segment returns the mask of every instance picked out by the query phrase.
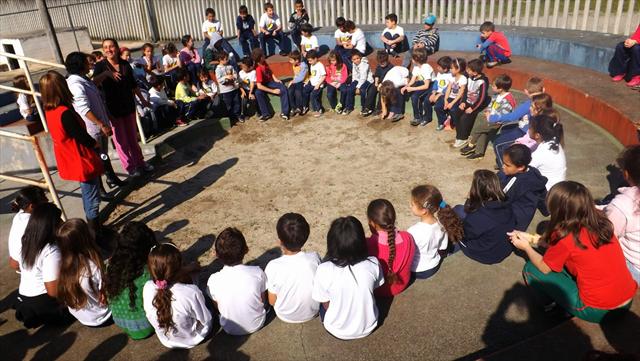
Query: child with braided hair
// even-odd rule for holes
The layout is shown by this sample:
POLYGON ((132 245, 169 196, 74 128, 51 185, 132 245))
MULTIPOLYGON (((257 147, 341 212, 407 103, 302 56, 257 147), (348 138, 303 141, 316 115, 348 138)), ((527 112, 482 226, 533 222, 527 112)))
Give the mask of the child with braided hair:
POLYGON ((438 270, 447 252, 450 242, 459 242, 463 236, 463 225, 462 221, 450 206, 443 200, 443 196, 435 186, 429 185, 418 185, 411 192, 411 210, 414 216, 420 217, 420 221, 408 229, 416 244, 416 249, 411 270, 416 279, 427 279, 434 275, 438 270))
POLYGON ((392 204, 387 199, 376 199, 369 204, 367 211, 368 221, 372 236, 367 239, 367 244, 369 255, 377 257, 381 265, 385 279, 385 284, 378 288, 374 291, 376 296, 385 297, 392 297, 402 292, 408 285, 410 281, 412 263, 414 258, 415 250, 415 242, 409 233, 404 231, 398 231, 395 226, 396 218, 396 213, 392 204))
POLYGON ((143 303, 145 312, 149 321, 154 328, 161 343, 168 348, 191 348, 202 342, 211 330, 212 317, 205 304, 204 296, 197 286, 179 282, 183 275, 181 253, 173 243, 163 243, 158 246, 154 246, 148 256, 148 267, 151 278, 143 287, 143 303))

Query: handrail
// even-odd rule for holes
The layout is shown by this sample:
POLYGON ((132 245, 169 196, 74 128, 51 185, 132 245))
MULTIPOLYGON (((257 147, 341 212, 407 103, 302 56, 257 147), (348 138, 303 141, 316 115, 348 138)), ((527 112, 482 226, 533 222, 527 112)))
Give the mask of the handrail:
POLYGON ((21 60, 39 64, 46 65, 63 69, 65 68, 65 66, 61 64, 42 60, 29 57, 21 55, 0 51, 0 56, 11 58, 18 60, 21 60))

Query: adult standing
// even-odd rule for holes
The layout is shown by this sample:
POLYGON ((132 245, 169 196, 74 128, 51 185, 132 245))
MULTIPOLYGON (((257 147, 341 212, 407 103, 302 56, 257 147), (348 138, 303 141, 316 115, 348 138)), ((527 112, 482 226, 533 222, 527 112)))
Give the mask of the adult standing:
POLYGON ((80 182, 84 209, 87 221, 95 232, 99 227, 99 219, 98 215, 100 202, 99 188, 100 176, 103 170, 101 161, 95 149, 99 146, 93 138, 87 133, 85 124, 73 107, 73 97, 67 85, 65 78, 59 73, 55 71, 48 71, 40 80, 40 89, 47 123, 54 147, 54 152, 59 173, 62 179, 80 182))
POLYGON ((151 172, 154 168, 145 162, 138 142, 136 120, 135 115, 136 109, 134 96, 138 97, 143 106, 147 107, 151 106, 141 93, 134 79, 133 70, 127 61, 120 59, 119 46, 115 39, 107 38, 102 41, 102 50, 105 57, 102 61, 96 63, 94 71, 94 82, 102 88, 110 118, 115 146, 123 167, 130 175, 138 177, 144 172, 151 172), (108 74, 99 76, 104 73, 108 74))
POLYGON ((609 64, 608 70, 613 81, 617 82, 628 79, 627 86, 632 87, 640 86, 640 26, 639 24, 636 30, 626 41, 617 44, 614 55, 609 64))
MULTIPOLYGON (((108 139, 113 134, 107 111, 99 90, 93 82, 86 77, 90 70, 90 66, 87 54, 79 52, 72 52, 65 58, 65 66, 68 73, 67 82, 69 89, 73 96, 73 107, 83 120, 87 129, 88 134, 96 141, 99 146, 98 152, 102 161, 103 166, 105 173, 107 185, 111 188, 126 185, 126 182, 120 180, 115 173, 108 155, 108 139)), ((100 181, 100 186, 101 196, 105 198, 104 189, 100 181)), ((110 74, 104 71, 99 77, 104 77, 110 74)))
POLYGON ((405 67, 409 67, 412 58, 413 50, 420 48, 426 48, 428 56, 435 54, 439 49, 440 41, 438 29, 435 25, 437 19, 435 15, 428 15, 423 22, 423 28, 417 32, 412 42, 411 49, 405 54, 402 65, 405 67))

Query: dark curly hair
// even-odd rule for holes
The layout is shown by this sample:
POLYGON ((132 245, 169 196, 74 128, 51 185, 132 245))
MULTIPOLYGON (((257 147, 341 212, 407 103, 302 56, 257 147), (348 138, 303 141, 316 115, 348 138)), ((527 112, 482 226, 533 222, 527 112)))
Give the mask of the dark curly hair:
POLYGON ((144 224, 140 222, 131 222, 124 226, 119 235, 117 247, 109 262, 106 274, 105 283, 106 296, 111 300, 120 295, 125 289, 129 289, 129 305, 132 310, 135 306, 136 293, 137 289, 134 283, 135 279, 141 276, 147 263, 147 258, 152 247, 156 246, 157 242, 153 231, 144 224))

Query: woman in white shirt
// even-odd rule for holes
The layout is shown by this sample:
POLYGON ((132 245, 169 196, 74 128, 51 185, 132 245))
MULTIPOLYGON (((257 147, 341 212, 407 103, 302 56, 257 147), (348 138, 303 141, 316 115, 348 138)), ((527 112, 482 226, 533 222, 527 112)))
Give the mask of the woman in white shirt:
POLYGON ((202 342, 211 330, 212 317, 205 304, 204 296, 197 286, 180 282, 182 263, 180 251, 171 243, 166 243, 153 247, 148 258, 148 268, 152 278, 143 286, 143 306, 148 320, 154 328, 161 343, 168 348, 191 348, 202 342))
POLYGON ((106 298, 103 292, 103 265, 98 248, 95 243, 87 224, 82 219, 70 219, 59 227, 57 234, 58 244, 62 258, 58 284, 58 299, 68 306, 70 313, 83 324, 87 326, 99 326, 110 320, 111 313, 106 303, 106 298))
POLYGON ((529 166, 537 168, 543 176, 547 178, 546 188, 549 190, 556 184, 562 181, 566 180, 566 157, 562 146, 563 138, 563 127, 554 112, 543 112, 542 114, 535 116, 530 119, 529 130, 529 135, 538 145, 536 149, 532 154, 532 159, 529 166))
POLYGON ((46 203, 47 199, 43 189, 35 186, 29 186, 21 189, 14 200, 11 204, 12 210, 19 212, 14 216, 9 233, 8 241, 9 259, 9 266, 19 272, 21 259, 22 239, 33 209, 39 204, 46 203))
POLYGON ((34 328, 44 324, 61 324, 70 320, 70 316, 66 307, 60 305, 56 299, 58 292, 58 278, 61 260, 60 252, 55 242, 55 232, 61 221, 61 212, 54 204, 44 203, 35 207, 29 220, 22 239, 22 244, 20 264, 20 282, 16 306, 16 318, 28 328, 34 328))

